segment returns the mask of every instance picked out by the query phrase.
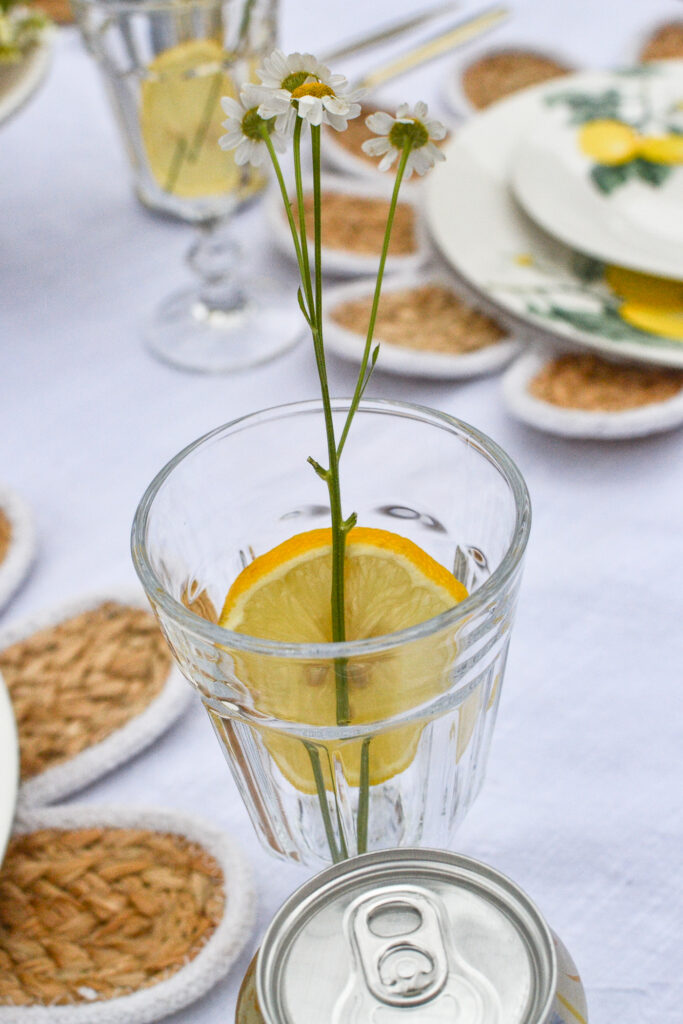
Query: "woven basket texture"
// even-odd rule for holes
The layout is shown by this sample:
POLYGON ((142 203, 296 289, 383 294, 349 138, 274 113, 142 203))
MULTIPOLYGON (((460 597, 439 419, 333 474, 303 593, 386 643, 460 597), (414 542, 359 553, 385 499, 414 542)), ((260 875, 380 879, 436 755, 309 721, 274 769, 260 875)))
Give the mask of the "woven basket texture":
POLYGON ((0 509, 0 562, 2 562, 5 558, 9 549, 12 535, 11 524, 2 509, 0 509))
POLYGON ((107 600, 96 607, 34 634, 0 651, 0 670, 5 678, 14 708, 20 737, 22 782, 51 767, 69 760, 82 751, 105 738, 142 712, 161 691, 170 671, 171 659, 157 624, 150 612, 107 600))
POLYGON ((13 837, 0 873, 0 1006, 69 1005, 116 998, 155 984, 175 974, 195 956, 214 932, 224 912, 224 881, 219 865, 201 846, 181 836, 142 829, 93 827, 78 829, 47 828, 13 837))

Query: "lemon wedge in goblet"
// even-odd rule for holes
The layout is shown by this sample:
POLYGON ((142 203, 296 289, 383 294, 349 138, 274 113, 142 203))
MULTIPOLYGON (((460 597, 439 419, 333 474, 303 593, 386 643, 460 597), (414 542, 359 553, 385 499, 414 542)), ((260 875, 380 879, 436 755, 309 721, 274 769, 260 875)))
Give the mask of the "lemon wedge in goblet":
POLYGON ((228 192, 239 184, 240 172, 230 155, 221 150, 217 142, 223 133, 222 123, 224 116, 220 102, 222 96, 237 97, 237 87, 224 67, 226 56, 223 47, 214 39, 192 39, 173 46, 158 54, 150 63, 141 87, 140 110, 140 130, 151 174, 162 189, 182 198, 196 198, 228 192))

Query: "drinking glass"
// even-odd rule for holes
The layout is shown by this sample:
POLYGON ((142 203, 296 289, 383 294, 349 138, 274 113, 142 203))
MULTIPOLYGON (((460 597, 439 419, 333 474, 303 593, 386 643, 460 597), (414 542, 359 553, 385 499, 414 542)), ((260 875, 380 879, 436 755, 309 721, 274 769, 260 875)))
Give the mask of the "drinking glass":
MULTIPOLYGON (((313 865, 371 850, 407 845, 446 846, 481 786, 496 715, 530 519, 529 495, 518 469, 496 443, 463 422, 428 408, 370 399, 361 403, 344 451, 341 472, 345 516, 355 510, 360 525, 390 530, 411 539, 464 583, 470 596, 447 612, 399 632, 341 643, 302 644, 265 640, 233 632, 216 624, 228 590, 244 565, 294 534, 330 524, 326 489, 306 461, 309 455, 324 461, 325 432, 321 403, 308 402, 265 410, 220 427, 180 452, 153 480, 139 504, 133 527, 132 550, 135 566, 182 672, 198 691, 260 839, 274 854, 313 865), (352 723, 336 726, 329 682, 341 661, 346 667, 352 723)), ((349 402, 334 400, 335 427, 340 431, 349 402)))
POLYGON ((86 45, 98 62, 129 158, 136 193, 148 208, 199 226, 199 237, 187 256, 189 264, 199 283, 170 296, 159 308, 146 329, 146 342, 156 356, 185 369, 208 372, 227 372, 265 361, 285 350, 295 340, 282 329, 283 318, 295 303, 264 282, 240 281, 234 270, 243 260, 227 224, 237 209, 263 189, 267 180, 262 170, 235 164, 234 155, 219 148, 224 116, 220 101, 223 96, 238 97, 242 84, 254 79, 256 68, 275 46, 277 0, 74 0, 74 8, 86 45))

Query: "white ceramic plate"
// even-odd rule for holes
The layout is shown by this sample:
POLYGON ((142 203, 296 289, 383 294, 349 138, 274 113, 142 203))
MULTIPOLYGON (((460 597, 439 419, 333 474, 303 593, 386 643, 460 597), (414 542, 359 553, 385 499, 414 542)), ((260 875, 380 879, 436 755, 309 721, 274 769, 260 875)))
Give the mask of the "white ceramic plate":
MULTIPOLYGON (((517 336, 548 341, 555 338, 611 356, 683 368, 683 341, 638 328, 623 317, 624 298, 616 295, 604 281, 604 265, 573 251, 540 229, 516 202, 508 185, 511 162, 520 137, 534 120, 549 88, 547 83, 505 99, 467 122, 446 148, 446 161, 438 165, 425 183, 424 204, 428 226, 443 255, 473 291, 517 326, 517 336)), ((562 79, 552 89, 566 89, 569 79, 562 79)))
POLYGON ((41 42, 30 50, 23 60, 16 64, 0 64, 0 125, 14 114, 27 102, 40 86, 45 78, 50 65, 53 39, 53 32, 48 27, 43 34, 41 42))
POLYGON ((547 85, 538 97, 538 111, 528 131, 523 132, 512 160, 511 181, 516 196, 529 214, 546 230, 574 248, 609 263, 660 276, 683 279, 683 164, 673 165, 641 156, 636 144, 624 146, 625 161, 616 164, 600 162, 602 146, 591 156, 581 150, 581 135, 600 119, 619 123, 623 130, 637 126, 639 139, 683 132, 683 64, 654 64, 622 72, 585 72, 547 85))
MULTIPOLYGON (((437 379, 461 379, 496 372, 509 362, 519 350, 519 342, 507 336, 499 342, 476 351, 459 355, 402 348, 385 341, 376 333, 373 345, 380 344, 380 353, 377 365, 378 370, 399 375, 437 379)), ((339 356, 357 364, 361 362, 366 338, 341 326, 330 317, 334 308, 346 302, 372 296, 374 290, 371 283, 363 281, 340 286, 327 292, 324 325, 326 345, 339 356)), ((426 271, 418 275, 394 277, 384 283, 383 294, 395 291, 411 289, 426 283, 441 284, 453 289, 453 283, 443 274, 426 271)))
POLYGON ((0 864, 3 858, 12 825, 18 787, 19 769, 19 751, 17 731, 12 705, 4 682, 0 676, 0 864))
POLYGON ((515 361, 503 376, 503 393, 506 406, 515 417, 532 426, 545 432, 580 439, 616 440, 649 435, 674 429, 683 425, 683 390, 669 400, 619 412, 591 411, 563 408, 535 397, 529 391, 529 383, 552 357, 548 353, 528 352, 515 361))
MULTIPOLYGON (((365 255, 322 246, 322 264, 324 273, 346 276, 376 275, 378 267, 379 254, 365 255)), ((402 188, 399 202, 412 204, 416 209, 415 221, 417 250, 405 255, 389 255, 386 262, 386 273, 415 271, 424 263, 429 251, 422 220, 417 209, 416 187, 411 184, 402 188)), ((390 198, 393 186, 392 181, 353 181, 345 178, 322 174, 321 179, 322 191, 366 198, 390 198)), ((290 229, 284 212, 281 194, 278 188, 271 188, 267 198, 267 213, 275 242, 283 253, 294 261, 295 255, 290 229)), ((313 258, 313 244, 309 236, 309 254, 313 258)), ((305 182, 305 190, 310 191, 310 183, 305 182)), ((289 194, 295 194, 292 187, 289 194)))

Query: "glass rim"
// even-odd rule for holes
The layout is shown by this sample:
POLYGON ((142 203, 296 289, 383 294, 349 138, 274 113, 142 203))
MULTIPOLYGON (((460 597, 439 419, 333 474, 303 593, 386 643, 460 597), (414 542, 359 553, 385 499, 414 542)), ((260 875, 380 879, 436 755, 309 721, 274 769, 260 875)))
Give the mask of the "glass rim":
MULTIPOLYGON (((322 411, 322 401, 316 399, 274 406, 241 416, 209 431, 185 447, 163 466, 145 490, 134 515, 131 533, 131 551, 134 568, 152 605, 158 604, 165 614, 182 630, 212 644, 231 650, 294 660, 324 660, 365 656, 386 652, 437 633, 467 619, 499 591, 516 572, 527 545, 531 521, 531 503, 526 483, 515 463, 500 446, 485 434, 464 421, 438 410, 416 404, 384 399, 364 399, 359 403, 358 412, 403 416, 447 430, 460 436, 465 435, 477 442, 511 488, 515 507, 515 525, 512 539, 500 563, 485 582, 464 600, 445 612, 399 631, 367 639, 324 643, 291 643, 254 637, 227 629, 196 614, 169 593, 153 568, 146 546, 147 525, 154 501, 162 486, 178 465, 204 444, 237 427, 322 411)), ((346 411, 352 400, 347 399, 331 399, 333 412, 346 411)))

